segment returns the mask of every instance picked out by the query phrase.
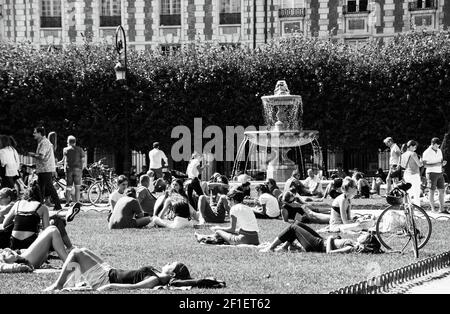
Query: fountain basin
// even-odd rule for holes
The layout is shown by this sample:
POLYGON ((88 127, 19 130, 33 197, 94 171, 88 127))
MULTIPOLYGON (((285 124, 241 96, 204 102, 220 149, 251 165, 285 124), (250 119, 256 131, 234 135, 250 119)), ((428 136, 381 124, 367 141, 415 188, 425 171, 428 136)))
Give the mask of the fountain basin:
POLYGON ((248 131, 244 133, 248 138, 250 142, 256 145, 266 147, 297 147, 305 145, 310 143, 318 138, 319 131, 311 130, 270 130, 268 131, 248 131))

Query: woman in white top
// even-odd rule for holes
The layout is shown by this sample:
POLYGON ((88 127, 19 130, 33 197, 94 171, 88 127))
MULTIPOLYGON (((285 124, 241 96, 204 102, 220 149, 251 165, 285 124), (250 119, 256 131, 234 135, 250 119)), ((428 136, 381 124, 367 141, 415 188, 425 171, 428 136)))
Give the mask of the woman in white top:
POLYGON ((230 215, 231 223, 229 227, 223 227, 217 226, 211 227, 211 230, 215 231, 216 236, 225 240, 228 244, 235 245, 242 244, 259 245, 259 229, 256 218, 252 209, 241 203, 244 199, 244 193, 238 189, 232 189, 227 195, 231 206, 230 215))
POLYGON ((344 192, 333 200, 332 205, 330 220, 330 229, 334 229, 340 225, 345 224, 349 224, 354 222, 351 217, 351 199, 356 195, 358 191, 356 181, 349 177, 345 177, 343 181, 341 189, 344 192))
POLYGON ((0 165, 5 168, 5 175, 3 179, 2 186, 5 187, 14 188, 15 182, 19 175, 19 157, 17 152, 15 148, 15 142, 13 138, 9 136, 5 135, 0 135, 0 165))
POLYGON ((191 159, 188 164, 187 168, 186 173, 189 179, 198 178, 199 176, 202 171, 206 166, 201 166, 202 156, 202 155, 195 151, 192 155, 191 159))
POLYGON ((258 198, 259 206, 252 208, 255 214, 256 218, 278 218, 280 215, 280 209, 278 201, 271 193, 267 185, 263 184, 259 184, 255 188, 258 194, 259 200, 258 198))
POLYGON ((417 155, 416 151, 418 144, 415 140, 411 140, 407 142, 407 151, 401 155, 401 165, 405 170, 403 176, 405 182, 411 183, 411 188, 408 192, 412 200, 413 204, 420 206, 421 179, 420 174, 420 167, 423 165, 422 162, 417 155))

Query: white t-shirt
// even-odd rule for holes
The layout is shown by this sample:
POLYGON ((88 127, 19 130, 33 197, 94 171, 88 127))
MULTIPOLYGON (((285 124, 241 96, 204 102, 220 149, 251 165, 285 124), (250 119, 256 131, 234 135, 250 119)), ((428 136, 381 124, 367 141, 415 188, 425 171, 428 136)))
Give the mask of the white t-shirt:
POLYGON ((235 205, 231 207, 230 212, 230 216, 236 217, 236 231, 242 229, 246 231, 254 231, 259 232, 259 230, 256 217, 252 209, 244 204, 240 203, 235 205))
POLYGON ((197 167, 200 165, 200 160, 196 159, 191 159, 187 167, 186 173, 188 176, 188 178, 195 178, 199 176, 199 172, 197 167))
POLYGON ((309 176, 304 180, 302 182, 307 188, 308 186, 309 191, 312 192, 316 190, 320 192, 322 191, 322 188, 321 181, 319 178, 319 176, 315 175, 314 178, 309 177, 309 176))
POLYGON ((18 170, 19 172, 19 158, 18 154, 16 150, 9 146, 1 149, 0 150, 0 162, 2 166, 6 166, 5 169, 5 175, 9 177, 17 176, 19 175, 18 170))
POLYGON ((168 160, 165 154, 162 150, 155 148, 149 152, 149 160, 150 158, 149 167, 151 169, 157 169, 162 168, 162 162, 160 161, 164 160, 166 168, 168 165, 168 160))
POLYGON ((397 144, 393 144, 390 148, 390 154, 389 165, 398 165, 399 163, 400 158, 401 154, 401 150, 399 148, 397 144))
POLYGON ((118 190, 114 191, 114 192, 110 194, 109 199, 109 204, 112 208, 112 201, 114 201, 117 205, 117 201, 121 198, 125 196, 124 192, 123 194, 119 193, 119 190, 118 190))
POLYGON ((272 218, 278 217, 280 215, 280 211, 279 204, 276 198, 268 193, 265 193, 259 196, 259 202, 261 205, 265 204, 267 217, 268 216, 272 218))
MULTIPOLYGON (((433 150, 433 149, 430 145, 424 152, 422 158, 422 160, 427 162, 428 163, 434 163, 441 162, 443 161, 443 157, 441 149, 438 148, 437 151, 433 150)), ((425 166, 426 168, 426 173, 442 173, 442 168, 441 164, 436 166, 425 166)))

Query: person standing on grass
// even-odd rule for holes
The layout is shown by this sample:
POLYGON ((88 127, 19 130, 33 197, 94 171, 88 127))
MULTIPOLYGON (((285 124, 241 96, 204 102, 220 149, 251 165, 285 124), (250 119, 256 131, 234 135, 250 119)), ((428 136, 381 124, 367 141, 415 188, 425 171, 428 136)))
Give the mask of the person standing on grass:
POLYGON ((15 188, 15 183, 19 176, 19 158, 17 150, 15 148, 15 141, 12 137, 5 135, 0 135, 0 166, 5 168, 5 174, 2 181, 2 187, 15 188))
POLYGON ((405 169, 403 178, 405 182, 411 183, 411 188, 408 192, 412 199, 412 201, 415 205, 420 206, 421 181, 420 172, 420 167, 422 166, 422 162, 417 155, 416 151, 418 144, 415 140, 411 140, 407 142, 407 151, 402 154, 401 161, 401 166, 405 169))
POLYGON ((389 170, 389 171, 386 178, 386 196, 391 190, 391 180, 393 180, 395 184, 398 180, 398 176, 394 178, 393 176, 395 172, 400 165, 401 150, 391 137, 386 137, 383 141, 386 146, 390 148, 389 170))
POLYGON ((49 141, 45 135, 45 128, 41 126, 35 128, 33 134, 34 139, 38 142, 36 153, 30 152, 29 155, 35 158, 36 162, 36 172, 38 176, 38 181, 42 195, 44 198, 49 194, 54 204, 54 210, 57 211, 62 209, 62 207, 57 193, 53 185, 52 179, 53 175, 56 171, 56 166, 55 161, 53 144, 49 141))
POLYGON ((429 199, 431 210, 434 211, 434 194, 437 187, 439 196, 439 212, 444 213, 450 213, 444 209, 444 195, 445 183, 443 173, 443 166, 445 166, 447 162, 444 160, 442 152, 439 147, 440 146, 440 142, 439 138, 435 137, 431 139, 431 145, 424 151, 422 159, 424 165, 426 169, 426 175, 428 182, 430 186, 429 199))
POLYGON ((149 161, 150 159, 149 167, 154 173, 155 179, 160 178, 162 178, 163 174, 162 168, 163 169, 162 161, 164 162, 164 166, 167 167, 168 165, 168 159, 164 152, 159 148, 160 146, 159 142, 154 142, 153 144, 153 148, 149 153, 149 161))
POLYGON ((82 148, 76 145, 76 138, 70 134, 67 139, 67 144, 68 146, 63 149, 63 159, 59 162, 64 164, 64 167, 66 175, 66 189, 65 193, 66 203, 66 207, 70 206, 71 200, 72 188, 73 184, 75 188, 75 203, 79 203, 80 199, 80 192, 82 177, 82 171, 85 157, 85 153, 82 148))

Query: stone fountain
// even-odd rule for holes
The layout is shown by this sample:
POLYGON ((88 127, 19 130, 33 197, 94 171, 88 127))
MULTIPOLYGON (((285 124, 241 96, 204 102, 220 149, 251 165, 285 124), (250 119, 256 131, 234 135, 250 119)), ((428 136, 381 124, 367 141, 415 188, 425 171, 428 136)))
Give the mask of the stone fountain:
POLYGON ((265 120, 267 126, 267 130, 257 131, 248 131, 244 133, 245 137, 239 149, 233 172, 237 171, 239 160, 246 159, 239 155, 245 154, 244 147, 248 141, 250 144, 249 155, 253 149, 260 148, 266 148, 271 154, 267 156, 266 165, 266 178, 272 178, 278 182, 285 182, 291 175, 293 170, 298 169, 298 165, 288 157, 289 152, 295 148, 310 144, 313 145, 313 152, 317 153, 321 151, 317 140, 319 132, 314 130, 302 130, 302 121, 303 107, 301 95, 291 95, 287 85, 285 81, 278 81, 275 88, 274 95, 265 96, 261 97, 264 108, 265 120))

